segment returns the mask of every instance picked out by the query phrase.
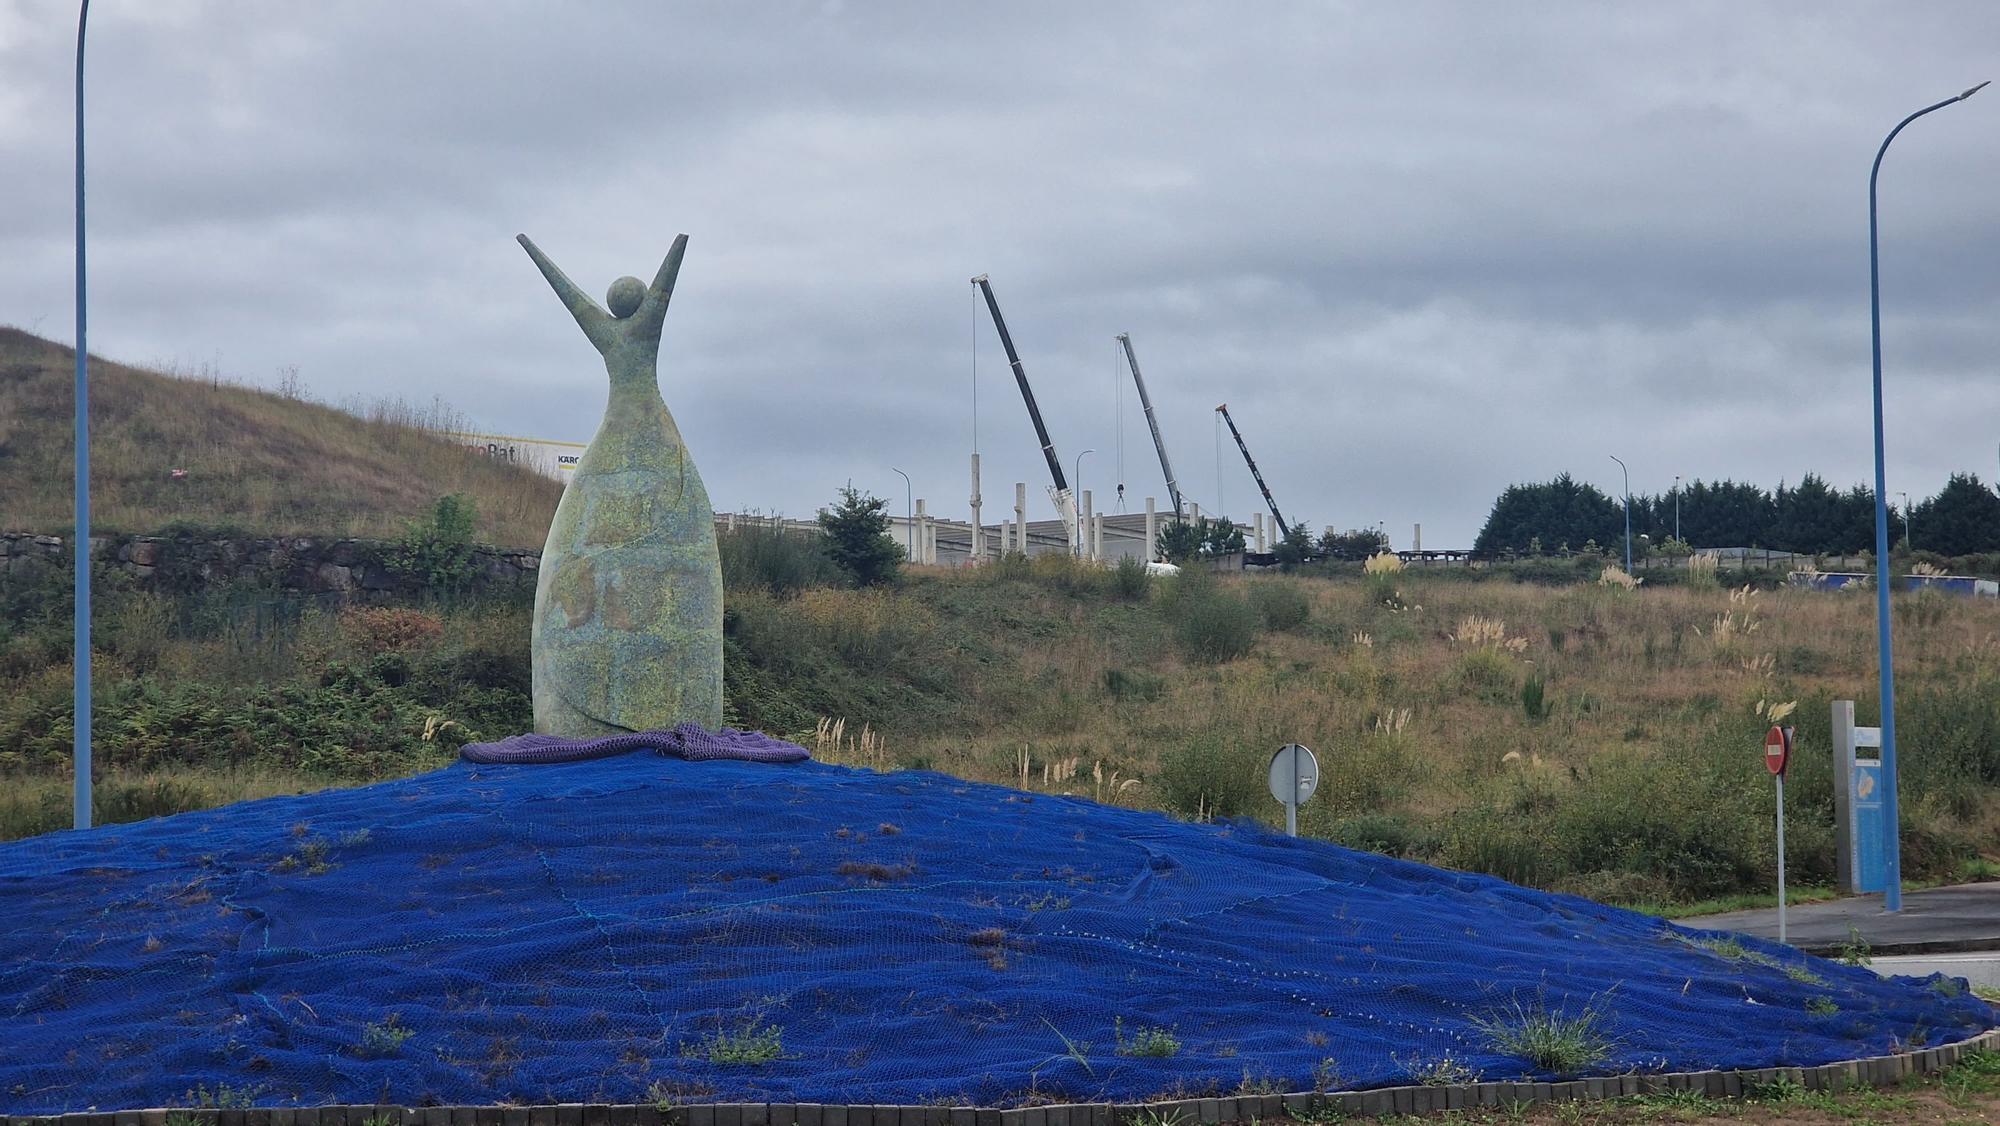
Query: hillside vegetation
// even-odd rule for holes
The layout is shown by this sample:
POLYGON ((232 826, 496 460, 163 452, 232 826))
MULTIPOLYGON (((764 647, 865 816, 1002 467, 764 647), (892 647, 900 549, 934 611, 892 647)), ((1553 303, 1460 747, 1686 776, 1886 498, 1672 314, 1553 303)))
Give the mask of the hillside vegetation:
MULTIPOLYGON (((92 524, 98 529, 147 534, 175 524, 227 527, 258 535, 393 537, 444 494, 465 494, 480 515, 479 539, 504 547, 540 547, 562 485, 521 467, 481 456, 429 432, 455 422, 448 407, 381 403, 354 413, 296 397, 205 378, 187 378, 91 358, 92 524)), ((74 350, 19 330, 0 328, 0 529, 62 533, 73 526, 71 487, 74 350)))
MULTIPOLYGON (((1325 773, 1301 831, 1360 847, 1628 903, 1681 903, 1767 887, 1775 861, 1761 733, 1777 717, 1799 725, 1788 832, 1793 880, 1826 885, 1833 877, 1828 702, 1854 698, 1861 723, 1875 723, 1872 600, 1860 595, 1809 591, 1468 581, 1462 573, 1150 578, 1137 566, 1107 572, 1056 555, 962 571, 924 570, 867 590, 830 585, 808 542, 750 527, 725 535, 728 718, 805 742, 822 758, 879 769, 920 768, 1195 817, 1283 818, 1263 783, 1268 755, 1294 739, 1317 750, 1325 773)), ((432 608, 303 608, 282 619, 257 604, 114 589, 102 593, 97 739, 100 801, 111 818, 144 816, 244 797, 397 776, 447 763, 463 741, 508 735, 529 726, 528 611, 524 603, 432 608)), ((1897 620, 1907 874, 1935 880, 1993 871, 2000 822, 2000 605, 1928 593, 1899 597, 1897 620)), ((61 827, 67 818, 68 696, 66 604, 55 582, 41 593, 18 592, 0 607, 0 837, 61 827)))

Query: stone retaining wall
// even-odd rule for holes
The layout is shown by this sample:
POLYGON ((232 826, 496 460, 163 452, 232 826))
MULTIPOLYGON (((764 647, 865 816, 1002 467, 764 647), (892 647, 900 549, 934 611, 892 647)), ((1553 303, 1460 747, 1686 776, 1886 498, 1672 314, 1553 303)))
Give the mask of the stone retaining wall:
POLYGON ((464 1106, 410 1108, 384 1105, 231 1109, 149 1110, 6 1117, 0 1126, 167 1126, 168 1115, 209 1126, 1125 1126, 1142 1118, 1191 1126, 1285 1119, 1431 1114, 1455 1110, 1690 1091, 1716 1098, 1737 1097, 1761 1087, 1790 1082, 1812 1091, 1890 1085, 1912 1075, 1938 1072, 1973 1050, 2000 1051, 2000 1029, 1959 1043, 1932 1049, 1812 1067, 1658 1074, 1634 1074, 1552 1083, 1512 1082, 1386 1088, 1366 1091, 1210 1098, 1146 1104, 1069 1104, 1005 1109, 934 1106, 775 1104, 464 1106))
MULTIPOLYGON (((423 580, 393 566, 395 544, 382 541, 297 537, 275 538, 217 538, 197 536, 96 536, 91 539, 91 558, 98 567, 121 573, 139 587, 186 593, 238 583, 285 592, 389 597, 425 594, 423 580)), ((65 537, 27 533, 0 533, 0 586, 41 577, 51 570, 68 571, 72 549, 65 537)), ((534 588, 540 552, 479 547, 473 549, 465 589, 454 593, 485 593, 534 588)))

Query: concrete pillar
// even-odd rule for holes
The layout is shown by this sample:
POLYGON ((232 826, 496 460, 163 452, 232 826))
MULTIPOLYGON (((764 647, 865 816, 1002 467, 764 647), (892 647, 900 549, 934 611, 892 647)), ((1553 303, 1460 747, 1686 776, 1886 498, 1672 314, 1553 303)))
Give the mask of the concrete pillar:
POLYGON ((1017 482, 1015 486, 1015 537, 1017 541, 1017 548, 1023 555, 1027 554, 1028 546, 1026 535, 1027 521, 1026 513, 1027 493, 1025 482, 1017 482))
POLYGON ((1076 530, 1078 537, 1077 548, 1079 554, 1087 558, 1093 558, 1089 540, 1092 515, 1092 491, 1087 489, 1082 491, 1081 502, 1076 530))
POLYGON ((1145 531, 1146 541, 1142 559, 1148 561, 1154 559, 1157 553, 1158 523, 1155 498, 1148 496, 1145 502, 1145 531))
POLYGON ((1092 534, 1092 558, 1101 561, 1105 559, 1104 540, 1104 528, 1105 516, 1101 512, 1093 517, 1092 534))
POLYGON ((925 498, 918 498, 915 502, 914 527, 911 529, 912 537, 911 557, 910 562, 921 565, 926 562, 925 533, 928 521, 925 498))
POLYGON ((1421 552, 1422 548, 1421 531, 1421 522, 1415 524, 1413 530, 1412 551, 1421 552))
POLYGON ((728 531, 735 532, 737 525, 737 515, 734 511, 726 515, 726 527, 728 531))
POLYGON ((1266 551, 1265 528, 1264 518, 1261 512, 1253 513, 1253 550, 1257 552, 1262 553, 1266 551))
POLYGON ((985 556, 981 487, 980 455, 975 451, 971 456, 971 481, 972 489, 970 498, 971 518, 971 533, 969 555, 970 561, 977 563, 985 556))
POLYGON ((1201 518, 1201 512, 1198 504, 1192 501, 1187 501, 1188 523, 1198 523, 1201 518))

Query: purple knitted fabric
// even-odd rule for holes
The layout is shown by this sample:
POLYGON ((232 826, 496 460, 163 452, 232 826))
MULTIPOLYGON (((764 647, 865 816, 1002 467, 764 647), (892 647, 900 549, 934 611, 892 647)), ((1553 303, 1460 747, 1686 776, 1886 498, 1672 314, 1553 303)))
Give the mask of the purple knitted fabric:
POLYGON ((566 739, 555 736, 530 733, 512 736, 495 742, 467 744, 461 748, 461 758, 479 764, 536 764, 572 762, 609 757, 646 749, 692 761, 729 760, 778 763, 802 761, 811 758, 806 748, 762 733, 726 727, 712 733, 692 722, 671 729, 628 733, 585 740, 566 739))

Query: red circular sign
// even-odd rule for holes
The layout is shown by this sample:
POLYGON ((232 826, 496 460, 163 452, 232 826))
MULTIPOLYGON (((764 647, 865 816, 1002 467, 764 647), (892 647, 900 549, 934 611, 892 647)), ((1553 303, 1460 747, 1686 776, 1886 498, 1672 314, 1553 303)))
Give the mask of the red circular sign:
POLYGON ((1791 740, 1789 732, 1781 726, 1772 726, 1767 734, 1764 746, 1764 755, 1767 768, 1772 775, 1782 775, 1786 768, 1791 748, 1791 740))

